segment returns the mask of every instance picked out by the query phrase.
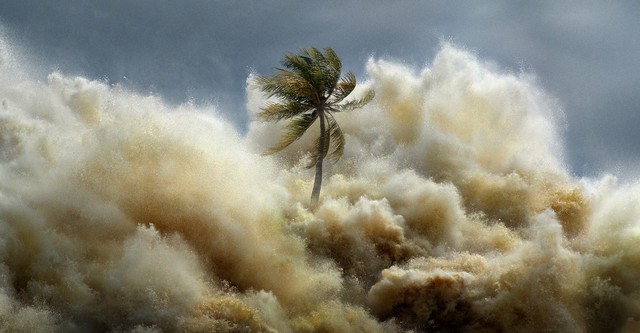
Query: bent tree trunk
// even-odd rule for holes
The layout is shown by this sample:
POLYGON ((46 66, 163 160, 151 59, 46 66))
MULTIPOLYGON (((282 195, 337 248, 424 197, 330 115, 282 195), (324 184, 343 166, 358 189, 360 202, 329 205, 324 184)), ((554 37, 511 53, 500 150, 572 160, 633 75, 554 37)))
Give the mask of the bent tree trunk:
POLYGON ((318 111, 318 117, 320 121, 320 134, 318 148, 317 159, 315 169, 315 177, 314 184, 311 197, 311 201, 310 205, 312 209, 316 208, 318 203, 322 180, 322 171, 324 155, 325 133, 325 121, 324 110, 320 109, 318 111))

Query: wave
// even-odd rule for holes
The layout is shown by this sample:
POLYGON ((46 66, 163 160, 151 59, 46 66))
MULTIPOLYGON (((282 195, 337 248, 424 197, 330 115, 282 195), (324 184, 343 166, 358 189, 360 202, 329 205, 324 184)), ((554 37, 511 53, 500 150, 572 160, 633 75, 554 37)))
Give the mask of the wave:
MULTIPOLYGON (((563 116, 558 104, 529 75, 508 73, 451 44, 444 44, 432 63, 419 71, 402 64, 373 58, 366 65, 367 78, 354 93, 373 88, 377 98, 362 110, 336 115, 348 141, 341 161, 327 167, 320 203, 314 212, 307 207, 312 178, 304 148, 315 140, 313 131, 280 155, 265 157, 259 153, 277 141, 283 124, 251 122, 247 134, 241 134, 212 107, 169 106, 160 99, 96 81, 53 72, 44 83, 29 77, 27 63, 19 63, 8 42, 1 42, 0 51, 0 324, 4 332, 408 332, 533 332, 546 331, 585 332, 634 331, 640 314, 639 186, 616 184, 616 178, 576 179, 565 166, 559 122, 563 116)), ((247 110, 253 116, 266 101, 250 76, 247 81, 247 110)))

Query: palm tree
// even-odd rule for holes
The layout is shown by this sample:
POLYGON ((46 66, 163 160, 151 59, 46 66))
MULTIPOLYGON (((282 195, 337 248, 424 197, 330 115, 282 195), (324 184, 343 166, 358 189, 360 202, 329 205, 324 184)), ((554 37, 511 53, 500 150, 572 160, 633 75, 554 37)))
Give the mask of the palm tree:
POLYGON ((319 118, 320 134, 316 142, 311 166, 315 165, 315 178, 311 198, 311 208, 315 207, 318 202, 322 180, 323 159, 328 156, 334 163, 343 155, 345 140, 343 134, 332 113, 353 110, 362 107, 374 97, 373 91, 368 91, 363 98, 342 102, 356 88, 356 78, 352 72, 348 72, 341 78, 341 61, 333 49, 328 47, 322 52, 313 47, 301 49, 299 54, 286 54, 281 62, 285 69, 281 68, 275 68, 276 74, 269 76, 258 76, 257 81, 263 91, 270 97, 277 97, 277 101, 268 103, 257 116, 261 121, 279 121, 285 119, 290 120, 285 133, 277 144, 264 153, 271 154, 281 151, 300 138, 315 121, 319 118))

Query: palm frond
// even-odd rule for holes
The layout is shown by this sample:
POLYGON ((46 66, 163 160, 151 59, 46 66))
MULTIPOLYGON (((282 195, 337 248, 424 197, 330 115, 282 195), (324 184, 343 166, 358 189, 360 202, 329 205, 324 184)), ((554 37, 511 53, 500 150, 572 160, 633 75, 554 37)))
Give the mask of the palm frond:
POLYGON ((328 116, 326 119, 328 120, 329 128, 328 132, 331 138, 331 142, 333 145, 333 149, 329 155, 329 157, 334 164, 340 159, 344 152, 345 140, 343 133, 340 127, 334 117, 331 113, 327 112, 328 116))
POLYGON ((312 78, 310 74, 313 60, 307 55, 302 54, 300 55, 289 53, 284 56, 281 62, 284 67, 289 69, 293 72, 299 75, 309 82, 312 78))
POLYGON ((282 61, 282 65, 296 73, 309 82, 316 90, 316 92, 320 91, 318 84, 318 76, 321 71, 319 64, 323 61, 322 53, 313 47, 301 49, 300 54, 294 54, 290 53, 284 56, 282 61))
POLYGON ((333 95, 332 103, 339 103, 345 98, 355 89, 356 85, 356 79, 355 75, 351 72, 347 72, 347 74, 338 82, 337 86, 333 95))
POLYGON ((352 110, 360 108, 370 102, 375 96, 375 94, 373 90, 369 90, 365 96, 359 99, 352 100, 340 105, 335 105, 331 107, 336 111, 340 112, 345 111, 352 111, 352 110))
POLYGON ((302 53, 308 56, 312 61, 313 62, 320 63, 325 61, 325 57, 323 53, 316 48, 314 47, 310 47, 302 49, 302 53))
POLYGON ((333 49, 327 46, 324 50, 322 65, 323 69, 323 74, 322 78, 324 81, 325 91, 325 97, 329 98, 333 93, 337 85, 340 78, 342 67, 341 61, 333 49))
POLYGON ((328 92, 332 90, 331 83, 331 78, 332 70, 324 54, 315 47, 311 47, 303 50, 311 60, 310 72, 312 85, 316 88, 316 92, 323 97, 328 97, 328 92))
POLYGON ((297 74, 283 69, 276 69, 277 73, 271 76, 260 76, 256 78, 257 82, 263 92, 267 93, 268 97, 272 97, 275 96, 285 100, 310 103, 314 102, 318 98, 313 88, 309 83, 309 82, 297 74))
POLYGON ((280 151, 284 149, 300 138, 313 123, 317 117, 317 112, 312 112, 299 115, 293 118, 290 123, 286 127, 286 132, 281 138, 278 144, 270 148, 262 154, 269 155, 280 151))
POLYGON ((318 97, 318 101, 325 99, 331 96, 338 82, 341 70, 341 62, 336 53, 330 48, 325 48, 324 53, 313 47, 302 49, 300 54, 288 54, 283 57, 282 64, 308 82, 318 97))
POLYGON ((327 46, 324 50, 324 56, 327 61, 330 65, 332 69, 333 69, 337 72, 340 73, 342 69, 342 64, 340 59, 336 53, 332 48, 328 47, 327 46))
POLYGON ((285 101, 281 102, 277 102, 269 103, 257 114, 257 118, 263 121, 279 121, 283 119, 287 119, 292 118, 310 110, 311 107, 306 104, 293 101, 285 101))

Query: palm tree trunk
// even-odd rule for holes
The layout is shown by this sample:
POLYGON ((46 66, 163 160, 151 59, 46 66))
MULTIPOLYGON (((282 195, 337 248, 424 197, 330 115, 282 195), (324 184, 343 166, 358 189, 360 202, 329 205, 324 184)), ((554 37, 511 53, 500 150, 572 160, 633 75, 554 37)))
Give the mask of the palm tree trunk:
POLYGON ((316 165, 315 177, 314 184, 311 196, 311 201, 310 205, 313 210, 316 207, 318 203, 322 180, 322 173, 324 154, 325 134, 325 121, 324 110, 320 109, 318 111, 318 117, 320 121, 320 135, 318 149, 316 165))

